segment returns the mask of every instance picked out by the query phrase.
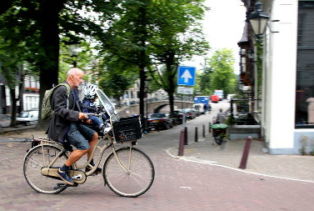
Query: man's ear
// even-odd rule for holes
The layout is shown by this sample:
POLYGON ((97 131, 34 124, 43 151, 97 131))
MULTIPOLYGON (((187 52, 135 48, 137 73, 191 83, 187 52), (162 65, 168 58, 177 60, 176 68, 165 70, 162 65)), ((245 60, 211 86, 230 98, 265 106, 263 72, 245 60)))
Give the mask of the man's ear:
POLYGON ((72 84, 73 80, 73 77, 75 76, 71 75, 69 77, 68 75, 67 81, 71 82, 72 84))

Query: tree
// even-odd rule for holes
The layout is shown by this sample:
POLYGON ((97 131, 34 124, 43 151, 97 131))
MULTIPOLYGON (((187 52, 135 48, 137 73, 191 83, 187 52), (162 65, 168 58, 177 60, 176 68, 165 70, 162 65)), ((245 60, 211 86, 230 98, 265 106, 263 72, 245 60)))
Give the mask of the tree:
MULTIPOLYGON (((39 2, 32 0, 29 1, 17 0, 8 5, 7 9, 3 11, 0 17, 1 21, 0 36, 3 41, 0 45, 3 53, 7 55, 8 58, 2 58, 3 69, 6 73, 6 79, 10 75, 11 80, 7 80, 7 84, 10 88, 12 90, 11 95, 12 100, 15 100, 14 94, 15 86, 19 84, 15 82, 17 75, 24 75, 22 74, 17 74, 22 64, 26 62, 31 63, 31 66, 37 66, 40 73, 41 94, 43 95, 43 89, 50 87, 53 83, 56 84, 57 80, 58 67, 54 64, 58 64, 59 47, 58 26, 58 14, 62 7, 63 1, 59 0, 55 1, 51 1, 43 0, 39 2)), ((16 111, 16 102, 12 102, 12 125, 15 121, 16 111)))
POLYGON ((188 59, 195 55, 202 55, 209 47, 202 34, 198 20, 202 19, 204 12, 206 9, 203 4, 204 0, 182 1, 177 0, 175 1, 159 1, 156 6, 156 16, 154 16, 155 27, 156 33, 153 33, 151 41, 152 46, 150 50, 156 64, 164 64, 165 69, 158 71, 157 69, 157 74, 152 74, 152 76, 155 80, 168 94, 169 98, 170 112, 174 112, 174 95, 176 88, 176 83, 177 69, 180 62, 184 59, 188 59))
POLYGON ((122 59, 116 56, 114 56, 109 58, 105 57, 104 61, 107 63, 100 66, 105 66, 105 71, 102 71, 99 76, 100 80, 99 81, 99 86, 105 91, 107 95, 111 96, 116 99, 119 105, 120 103, 120 97, 123 96, 124 92, 133 85, 136 80, 137 78, 138 80, 137 68, 135 65, 131 66, 123 60, 122 59))
MULTIPOLYGON (((19 55, 19 62, 27 62, 32 66, 39 71, 40 85, 40 102, 41 102, 44 92, 58 82, 59 64, 59 52, 60 36, 67 37, 71 40, 76 41, 82 39, 82 35, 97 37, 102 36, 105 32, 103 24, 107 17, 112 17, 115 12, 115 8, 119 1, 102 1, 92 0, 88 1, 58 0, 51 1, 49 0, 42 0, 38 1, 34 0, 16 0, 8 2, 7 1, 1 2, 0 17, 0 39, 4 39, 6 43, 13 43, 22 48, 19 55), (82 11, 91 13, 96 12, 103 16, 84 16, 82 11)), ((15 75, 13 68, 4 67, 7 63, 3 63, 3 66, 6 71, 12 71, 12 75, 15 75)), ((10 52, 8 49, 2 48, 3 52, 10 52)), ((14 63, 18 66, 18 63, 14 63)))
MULTIPOLYGON (((21 62, 19 61, 20 49, 16 45, 14 49, 12 45, 11 44, 10 48, 6 48, 6 51, 0 50, 0 60, 1 62, 0 71, 4 77, 5 80, 8 85, 10 93, 11 115, 11 121, 10 126, 15 126, 16 124, 17 102, 18 101, 19 101, 20 105, 20 107, 23 102, 18 100, 22 99, 21 98, 17 98, 16 93, 16 86, 20 86, 20 80, 23 76, 23 73, 21 71, 21 62)), ((0 40, 0 45, 3 49, 8 44, 6 43, 2 43, 0 40)), ((19 90, 19 95, 21 95, 21 90, 19 90)))
POLYGON ((94 67, 98 64, 99 57, 95 51, 88 42, 84 41, 71 45, 67 45, 65 40, 60 43, 59 69, 59 81, 65 81, 66 79, 66 74, 69 69, 75 66, 76 67, 80 68, 87 71, 87 78, 84 78, 88 81, 92 80, 93 79, 89 76, 92 74, 89 73, 94 73, 98 74, 99 69, 94 67), (74 51, 76 52, 71 52, 74 51))
POLYGON ((211 68, 205 66, 205 68, 202 73, 198 74, 197 75, 197 79, 196 77, 197 82, 195 88, 195 94, 200 95, 207 95, 209 96, 213 91, 214 90, 211 84, 212 84, 212 74, 213 72, 211 68))
POLYGON ((138 73, 140 80, 140 87, 139 96, 140 100, 139 113, 143 121, 144 113, 144 104, 145 84, 146 76, 145 69, 149 66, 150 62, 149 54, 147 48, 149 42, 149 38, 151 35, 150 30, 153 26, 151 19, 152 11, 154 8, 152 4, 152 0, 125 0, 119 5, 122 11, 121 12, 119 18, 113 21, 106 37, 102 39, 106 56, 115 57, 132 67, 131 69, 138 73))
POLYGON ((236 76, 233 69, 234 65, 234 60, 231 49, 221 49, 216 51, 215 51, 212 57, 210 58, 209 65, 213 72, 212 75, 212 81, 211 85, 213 90, 217 89, 222 90, 224 90, 224 94, 225 96, 230 93, 232 93, 235 91, 236 83, 236 76))
POLYGON ((6 9, 1 11, 0 16, 0 63, 1 65, 0 70, 5 79, 10 91, 11 107, 11 126, 14 126, 16 124, 17 102, 18 100, 21 109, 23 105, 22 97, 24 76, 23 66, 26 61, 31 61, 32 53, 31 54, 32 49, 29 44, 33 42, 33 38, 37 36, 33 33, 33 37, 28 36, 31 25, 30 21, 17 18, 20 14, 26 14, 22 7, 12 7, 12 1, 6 9), (19 98, 16 97, 16 86, 19 86, 19 98), (25 36, 23 40, 22 38, 23 34, 25 36))

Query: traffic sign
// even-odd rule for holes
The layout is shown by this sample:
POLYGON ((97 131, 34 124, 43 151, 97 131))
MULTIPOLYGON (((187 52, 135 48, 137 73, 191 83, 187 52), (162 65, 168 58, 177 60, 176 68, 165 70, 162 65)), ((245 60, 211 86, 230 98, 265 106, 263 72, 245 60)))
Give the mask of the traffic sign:
POLYGON ((195 84, 195 78, 196 68, 194 67, 183 66, 179 66, 178 69, 178 76, 177 85, 194 86, 195 84))
POLYGON ((178 86, 177 91, 178 94, 182 94, 191 95, 193 94, 193 88, 191 87, 186 87, 178 86))

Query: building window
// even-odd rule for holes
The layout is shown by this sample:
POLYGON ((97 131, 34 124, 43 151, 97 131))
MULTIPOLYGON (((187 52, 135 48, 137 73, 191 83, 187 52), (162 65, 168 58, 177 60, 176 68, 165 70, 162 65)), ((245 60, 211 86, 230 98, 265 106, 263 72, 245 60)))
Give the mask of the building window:
POLYGON ((296 101, 295 124, 296 128, 314 128, 314 59, 314 32, 313 28, 314 24, 314 2, 304 1, 300 1, 298 10, 298 30, 297 53, 297 66, 296 101))

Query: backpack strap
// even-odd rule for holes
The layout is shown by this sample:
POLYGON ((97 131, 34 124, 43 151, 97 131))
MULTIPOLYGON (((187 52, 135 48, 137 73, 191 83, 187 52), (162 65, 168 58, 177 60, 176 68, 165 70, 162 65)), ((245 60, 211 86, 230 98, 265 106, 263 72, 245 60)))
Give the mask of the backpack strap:
POLYGON ((61 86, 65 86, 67 91, 67 109, 69 109, 69 98, 71 90, 71 89, 70 85, 64 82, 62 83, 61 83, 55 86, 54 89, 54 90, 61 86))
POLYGON ((65 83, 62 83, 59 85, 64 86, 65 86, 67 90, 67 109, 69 109, 69 98, 71 90, 71 88, 69 84, 65 83))

